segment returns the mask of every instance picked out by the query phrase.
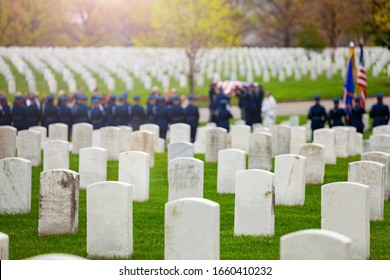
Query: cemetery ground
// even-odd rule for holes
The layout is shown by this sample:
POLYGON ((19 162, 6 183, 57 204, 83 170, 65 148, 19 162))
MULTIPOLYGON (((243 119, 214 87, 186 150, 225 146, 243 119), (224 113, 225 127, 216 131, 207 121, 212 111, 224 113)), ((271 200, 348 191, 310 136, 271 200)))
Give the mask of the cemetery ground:
MULTIPOLYGON (((268 260, 279 259, 280 237, 289 233, 305 229, 321 229, 321 185, 306 185, 305 206, 275 206, 275 236, 234 236, 234 194, 217 194, 217 163, 204 163, 204 197, 220 204, 220 258, 241 260, 261 259, 268 260)), ((38 236, 39 178, 42 170, 42 166, 32 168, 32 199, 31 212, 27 214, 0 215, 0 230, 10 236, 9 259, 23 259, 37 255, 49 253, 64 253, 87 257, 86 200, 86 189, 80 189, 78 233, 74 234, 67 234, 47 236, 38 236)), ((164 259, 164 207, 168 199, 167 160, 167 153, 155 153, 155 166, 150 171, 150 191, 149 202, 133 202, 133 255, 131 259, 147 260, 164 259)), ((390 259, 390 201, 385 201, 384 208, 384 221, 370 221, 370 259, 390 259)), ((347 158, 337 158, 337 165, 326 165, 325 179, 324 184, 342 181, 347 181, 348 171, 348 163, 360 160, 360 155, 347 158)), ((107 181, 118 181, 118 161, 108 161, 107 170, 107 181)), ((70 154, 70 170, 78 171, 79 156, 70 154)), ((204 160, 204 155, 196 154, 196 158, 204 160)), ((279 123, 285 118, 278 118, 279 123)))

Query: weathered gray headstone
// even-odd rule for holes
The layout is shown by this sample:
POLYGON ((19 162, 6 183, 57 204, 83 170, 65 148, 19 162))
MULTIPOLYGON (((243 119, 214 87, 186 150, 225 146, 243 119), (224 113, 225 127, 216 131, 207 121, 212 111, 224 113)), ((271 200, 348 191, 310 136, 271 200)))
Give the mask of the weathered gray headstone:
POLYGON ((358 161, 349 163, 348 170, 348 181, 353 182, 360 183, 369 186, 370 206, 370 220, 383 220, 384 216, 384 194, 385 172, 385 165, 377 162, 369 161, 358 161))
POLYGON ((217 127, 215 128, 210 128, 206 130, 206 137, 205 141, 206 145, 205 154, 205 161, 208 162, 217 162, 218 158, 218 152, 226 148, 227 140, 227 130, 223 128, 217 127))
POLYGON ((149 181, 150 173, 149 158, 149 154, 144 152, 136 151, 130 151, 126 152, 120 153, 119 158, 119 166, 118 181, 127 183, 132 185, 132 191, 133 201, 148 201, 149 197, 149 181))
POLYGON ((34 127, 30 127, 28 130, 39 132, 41 136, 41 149, 45 148, 44 147, 44 144, 47 140, 47 131, 46 127, 40 126, 32 126, 34 127))
POLYGON ((305 197, 305 175, 306 161, 305 157, 293 154, 288 154, 284 155, 280 155, 275 157, 275 199, 276 205, 288 205, 292 206, 297 205, 304 205, 305 197))
POLYGON ((287 234, 281 237, 280 244, 280 259, 283 260, 351 260, 351 239, 337 232, 322 229, 308 229, 287 234))
POLYGON ((249 144, 248 165, 248 169, 261 169, 270 171, 272 168, 272 140, 271 134, 263 132, 256 132, 250 135, 249 144))
POLYGON ((133 221, 132 198, 132 189, 131 185, 121 182, 111 182, 109 181, 96 183, 88 186, 87 191, 87 253, 89 258, 127 258, 131 256, 133 252, 133 221))
POLYGON ((349 136, 349 132, 348 128, 340 126, 336 126, 331 129, 335 131, 335 149, 336 157, 344 158, 348 157, 348 150, 349 136))
POLYGON ((130 142, 131 144, 131 138, 132 128, 127 126, 119 126, 118 128, 120 129, 119 136, 119 151, 122 152, 130 151, 131 149, 130 142))
POLYGON ((31 187, 32 173, 31 162, 22 158, 11 157, 9 158, 0 159, 0 213, 5 214, 28 213, 31 209, 31 187))
POLYGON ((377 126, 373 128, 373 135, 381 134, 385 134, 390 135, 390 125, 379 125, 381 126, 377 126))
POLYGON ((168 164, 170 160, 181 157, 194 157, 194 148, 192 143, 186 142, 175 142, 177 143, 172 143, 168 145, 168 164))
POLYGON ((321 228, 337 232, 351 239, 351 259, 368 259, 370 255, 370 224, 369 187, 363 184, 348 182, 337 182, 334 183, 323 185, 321 191, 321 228))
POLYGON ((274 235, 274 225, 275 221, 274 210, 275 199, 274 194, 274 174, 268 171, 255 169, 241 171, 236 174, 235 212, 234 225, 234 235, 274 235))
POLYGON ((278 125, 274 125, 272 128, 272 152, 273 156, 274 156, 282 154, 289 154, 290 150, 290 127, 286 125, 282 124, 278 125))
POLYGON ((153 133, 149 131, 143 130, 138 130, 140 131, 136 131, 132 132, 131 137, 131 151, 139 151, 144 152, 149 154, 149 163, 151 168, 155 167, 154 166, 154 142, 153 133))
POLYGON ((171 201, 177 199, 188 197, 198 197, 203 198, 204 167, 203 161, 193 158, 177 158, 169 161, 168 174, 169 192, 168 190, 168 200, 171 201))
POLYGON ((61 123, 52 123, 54 124, 50 124, 48 128, 49 132, 49 140, 59 140, 68 141, 68 125, 61 123))
POLYGON ((78 219, 79 197, 79 174, 71 170, 57 169, 50 169, 42 172, 40 176, 40 189, 39 210, 38 233, 39 236, 70 233, 76 233, 78 230, 78 219))
POLYGON ((16 138, 17 132, 16 128, 15 128, 11 126, 0 126, 0 159, 10 157, 15 157, 16 155, 16 138))
POLYGON ((169 132, 170 130, 170 142, 168 143, 188 142, 191 142, 191 128, 188 124, 182 123, 178 123, 170 125, 169 132))
POLYGON ((91 147, 85 148, 79 150, 79 166, 80 184, 80 188, 86 188, 88 185, 99 182, 106 181, 107 175, 107 152, 105 149, 97 147, 91 147))
POLYGON ((328 164, 336 164, 335 142, 335 131, 328 128, 323 128, 321 129, 316 129, 313 134, 313 143, 315 143, 324 145, 325 151, 325 163, 328 164))
POLYGON ((46 142, 45 141, 43 155, 44 155, 43 166, 43 170, 54 169, 69 169, 69 142, 60 140, 50 140, 46 142))
POLYGON ((169 202, 165 206, 165 239, 164 243, 165 249, 165 260, 219 260, 220 252, 220 209, 219 204, 209 200, 201 198, 184 198, 169 202))
POLYGON ((41 164, 41 135, 39 132, 32 130, 20 130, 17 135, 17 156, 31 161, 32 166, 36 167, 41 164))
POLYGON ((306 128, 303 126, 294 126, 296 127, 291 127, 290 132, 290 153, 293 154, 298 154, 300 145, 305 144, 306 142, 306 128))
POLYGON ((370 145, 370 151, 378 151, 388 153, 390 154, 390 135, 384 134, 378 134, 370 137, 369 141, 370 145))
POLYGON ((324 182, 325 168, 325 157, 324 146, 320 144, 303 144, 300 148, 299 155, 306 157, 306 169, 305 174, 306 172, 305 178, 306 184, 321 184, 324 182))
POLYGON ((93 146, 92 145, 92 139, 93 127, 91 124, 87 123, 77 123, 72 126, 72 136, 73 134, 72 141, 73 145, 72 149, 72 153, 74 154, 78 154, 80 149, 93 146))
POLYGON ((9 237, 7 234, 0 232, 0 260, 8 260, 9 256, 9 237))
POLYGON ((251 127, 247 125, 233 125, 235 126, 231 126, 231 130, 230 133, 232 137, 231 147, 234 149, 240 149, 247 153, 249 152, 249 137, 251 133, 251 127))
POLYGON ((105 149, 107 152, 107 159, 110 160, 118 160, 120 151, 120 129, 116 127, 108 126, 110 127, 104 127, 100 129, 100 147, 105 149))
POLYGON ((236 173, 246 169, 246 154, 243 150, 237 149, 227 149, 219 151, 218 163, 217 184, 217 193, 235 193, 236 173))
POLYGON ((385 165, 385 175, 384 194, 384 198, 385 200, 389 200, 390 196, 390 154, 382 152, 377 152, 373 151, 375 152, 367 152, 362 154, 361 156, 361 160, 364 161, 372 161, 380 163, 385 165))

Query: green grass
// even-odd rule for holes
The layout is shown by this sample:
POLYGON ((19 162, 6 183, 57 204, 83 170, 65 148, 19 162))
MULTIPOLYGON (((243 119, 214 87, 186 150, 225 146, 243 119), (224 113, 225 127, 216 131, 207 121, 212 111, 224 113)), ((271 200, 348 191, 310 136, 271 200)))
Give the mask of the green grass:
MULTIPOLYGON (((321 190, 320 186, 306 186, 305 205, 292 207, 282 206, 275 206, 275 235, 271 237, 251 236, 234 236, 233 232, 234 224, 234 194, 216 194, 217 163, 205 163, 204 178, 204 197, 220 204, 220 259, 279 259, 279 243, 281 235, 300 230, 321 227, 321 211, 320 206, 321 190)), ((78 233, 39 237, 38 232, 39 176, 43 166, 33 168, 32 185, 32 210, 29 214, 6 215, 0 215, 0 231, 8 234, 10 238, 9 255, 10 259, 22 259, 41 254, 50 253, 67 253, 87 257, 86 244, 86 190, 80 190, 78 233)), ((167 168, 167 153, 155 154, 155 165, 150 174, 150 200, 146 202, 133 202, 134 255, 131 259, 151 260, 164 258, 164 207, 168 197, 167 168)), ((371 222, 371 259, 390 259, 390 201, 385 201, 385 221, 377 222, 371 222)), ((359 156, 343 159, 338 159, 337 165, 326 165, 325 183, 347 180, 348 162, 359 160, 359 156)), ((118 180, 118 161, 108 161, 108 180, 118 180)), ((78 171, 78 155, 70 155, 70 166, 72 170, 78 171)), ((204 160, 204 155, 195 155, 199 159, 204 160)))

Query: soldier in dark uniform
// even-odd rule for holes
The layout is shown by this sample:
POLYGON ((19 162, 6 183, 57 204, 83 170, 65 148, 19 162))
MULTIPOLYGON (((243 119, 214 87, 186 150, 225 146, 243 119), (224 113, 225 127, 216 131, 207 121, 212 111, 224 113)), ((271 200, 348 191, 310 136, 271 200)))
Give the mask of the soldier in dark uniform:
POLYGON ((61 123, 68 125, 68 139, 70 139, 70 137, 72 126, 72 110, 68 105, 68 100, 69 102, 68 96, 64 95, 59 97, 58 102, 57 108, 58 110, 58 122, 61 123))
POLYGON ((26 107, 27 126, 27 128, 35 126, 38 126, 40 122, 40 111, 35 101, 35 96, 33 95, 29 95, 30 105, 26 107))
POLYGON ((148 123, 156 124, 156 109, 157 105, 156 105, 158 97, 153 96, 149 96, 148 101, 147 107, 146 110, 146 118, 148 123))
POLYGON ((224 92, 222 87, 219 87, 218 92, 216 96, 217 109, 220 108, 222 103, 221 102, 222 100, 226 100, 228 102, 225 104, 229 104, 229 98, 224 92))
POLYGON ((87 105, 88 97, 83 94, 79 94, 76 98, 76 103, 73 108, 72 115, 73 120, 75 124, 86 122, 84 123, 89 123, 88 113, 89 109, 89 108, 87 105))
POLYGON ((245 88, 240 88, 236 87, 235 91, 237 96, 239 100, 238 105, 240 109, 241 113, 241 119, 246 121, 245 122, 247 123, 247 112, 250 107, 250 98, 248 92, 245 88))
POLYGON ((16 95, 14 101, 13 108, 12 106, 13 125, 18 131, 20 130, 27 129, 27 127, 26 108, 24 104, 24 100, 22 95, 16 95))
POLYGON ((46 127, 48 130, 48 127, 50 124, 57 123, 59 118, 57 107, 54 104, 54 96, 51 94, 46 97, 46 101, 44 105, 43 103, 42 109, 42 113, 41 111, 42 117, 42 125, 46 127))
POLYGON ((363 133, 364 129, 363 116, 365 114, 365 110, 362 106, 361 108, 361 100, 359 96, 358 96, 356 97, 355 98, 355 106, 351 109, 350 120, 350 125, 356 128, 358 133, 363 133))
POLYGON ((113 109, 116 105, 116 102, 117 96, 112 94, 111 96, 110 94, 109 100, 105 107, 104 108, 106 116, 106 125, 109 126, 115 126, 115 123, 112 115, 113 109))
POLYGON ((197 128, 199 124, 199 111, 197 106, 193 105, 194 96, 193 95, 189 95, 188 99, 189 103, 187 107, 184 110, 184 111, 186 122, 191 128, 191 142, 193 143, 195 141, 196 133, 197 128))
POLYGON ((167 107, 165 105, 165 101, 164 97, 159 97, 158 100, 158 104, 155 108, 155 123, 159 126, 160 130, 160 138, 166 139, 167 129, 168 131, 169 117, 169 111, 167 107))
POLYGON ((144 108, 140 105, 140 97, 139 95, 135 95, 133 98, 134 104, 131 108, 130 111, 130 124, 134 131, 139 130, 140 125, 141 125, 144 123, 145 119, 145 112, 144 108))
POLYGON ((121 95, 119 98, 119 104, 114 107, 112 112, 112 116, 114 120, 115 126, 127 126, 129 125, 130 111, 129 107, 126 103, 126 100, 124 95, 121 95))
POLYGON ((372 106, 370 113, 370 117, 373 118, 373 122, 372 126, 373 128, 380 125, 387 125, 390 117, 389 106, 383 103, 383 99, 384 95, 380 93, 376 95, 377 99, 377 103, 372 106))
POLYGON ((216 98, 216 92, 215 90, 216 86, 213 82, 211 85, 210 83, 209 96, 209 105, 210 115, 209 122, 215 122, 215 111, 217 107, 216 98))
POLYGON ((93 126, 93 129, 99 129, 105 126, 106 122, 106 114, 104 110, 100 105, 100 98, 96 96, 92 102, 92 106, 88 112, 88 116, 90 121, 93 126))
POLYGON ((251 107, 253 124, 256 123, 262 123, 261 115, 261 111, 262 103, 264 96, 264 92, 262 86, 256 83, 254 85, 254 89, 251 96, 251 101, 252 109, 251 107))
POLYGON ((321 105, 320 104, 320 99, 321 99, 320 95, 315 95, 314 97, 315 103, 310 109, 308 115, 308 119, 312 120, 311 121, 311 127, 312 131, 316 130, 317 129, 323 128, 326 120, 327 120, 327 116, 325 108, 321 105))
POLYGON ((169 110, 170 122, 171 124, 180 123, 184 123, 185 121, 184 111, 182 107, 180 105, 180 99, 179 95, 175 95, 172 99, 173 104, 170 106, 169 110))
POLYGON ((340 99, 338 98, 334 98, 333 100, 334 104, 334 108, 332 108, 329 112, 329 117, 328 121, 329 123, 329 127, 342 126, 344 126, 343 117, 345 120, 345 116, 346 118, 345 110, 341 108, 339 108, 339 103, 340 99))
POLYGON ((0 126, 7 125, 11 126, 12 122, 12 115, 10 106, 8 105, 7 98, 4 96, 0 95, 0 126))
POLYGON ((221 127, 227 129, 228 133, 230 131, 230 127, 229 120, 233 117, 231 113, 227 108, 227 105, 228 103, 226 99, 224 99, 220 101, 219 108, 216 112, 216 121, 217 127, 221 127))

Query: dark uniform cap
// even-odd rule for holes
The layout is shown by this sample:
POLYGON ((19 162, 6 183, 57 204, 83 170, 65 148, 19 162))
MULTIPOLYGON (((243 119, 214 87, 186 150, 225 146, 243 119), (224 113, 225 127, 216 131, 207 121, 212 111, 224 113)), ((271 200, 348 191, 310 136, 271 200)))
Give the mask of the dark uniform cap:
POLYGON ((49 101, 53 101, 54 99, 54 95, 51 94, 49 95, 45 98, 49 101))
POLYGON ((188 97, 189 100, 194 100, 195 98, 196 97, 192 94, 191 93, 188 97))
POLYGON ((88 100, 87 96, 83 94, 82 94, 80 99, 83 100, 88 100))
POLYGON ((140 95, 134 95, 133 98, 133 100, 140 100, 140 95))
POLYGON ((316 100, 320 100, 321 98, 322 97, 318 94, 316 95, 314 95, 313 99, 316 100))
POLYGON ((179 95, 175 95, 175 97, 174 95, 172 99, 175 100, 179 100, 180 99, 179 95))
POLYGON ((360 102, 361 100, 362 99, 358 96, 356 96, 355 99, 356 102, 360 102))
POLYGON ((340 98, 333 98, 333 102, 336 103, 340 101, 340 98))
POLYGON ((384 94, 382 93, 377 93, 376 96, 378 98, 383 98, 384 96, 384 94))
POLYGON ((113 94, 111 95, 110 96, 110 100, 116 100, 117 98, 117 96, 113 94))
POLYGON ((0 102, 6 100, 6 97, 4 96, 0 96, 0 102))
POLYGON ((101 98, 99 97, 95 97, 92 101, 93 104, 99 104, 101 100, 101 98))
POLYGON ((35 96, 34 95, 30 95, 29 98, 31 100, 35 100, 35 96))

